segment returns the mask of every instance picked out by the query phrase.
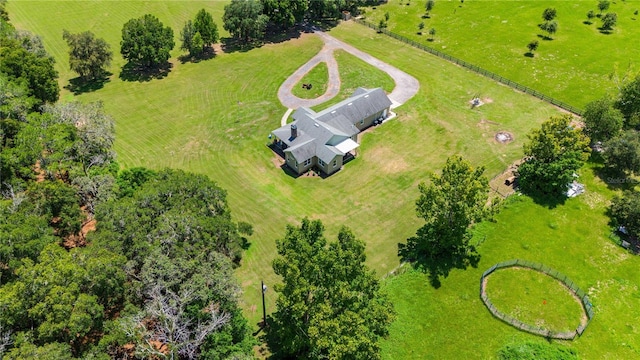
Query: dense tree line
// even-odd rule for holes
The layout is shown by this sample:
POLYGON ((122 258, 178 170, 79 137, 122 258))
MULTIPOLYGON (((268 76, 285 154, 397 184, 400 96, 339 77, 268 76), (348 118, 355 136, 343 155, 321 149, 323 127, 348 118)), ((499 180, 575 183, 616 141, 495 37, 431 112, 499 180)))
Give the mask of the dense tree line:
MULTIPOLYGON (((119 170, 114 150, 114 122, 104 111, 101 103, 56 103, 58 91, 53 62, 36 36, 14 30, 3 16, 0 26, 3 62, 0 68, 0 129, 1 133, 0 174, 2 179, 0 205, 0 357, 10 359, 38 358, 45 359, 149 357, 153 358, 210 359, 249 357, 253 341, 238 305, 240 290, 233 276, 233 268, 239 262, 251 231, 251 225, 232 222, 224 191, 206 177, 173 170, 153 171, 145 169, 119 170)), ((65 35, 71 43, 95 40, 90 34, 65 35)), ((87 69, 87 76, 101 72, 100 68, 87 69)))

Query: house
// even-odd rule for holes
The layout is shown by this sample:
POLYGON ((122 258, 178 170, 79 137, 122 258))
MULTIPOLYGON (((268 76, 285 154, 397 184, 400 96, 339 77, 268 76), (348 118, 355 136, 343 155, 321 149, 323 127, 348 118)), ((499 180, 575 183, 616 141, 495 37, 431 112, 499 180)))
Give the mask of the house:
POLYGON ((300 107, 292 115, 294 121, 273 131, 274 141, 283 151, 286 164, 297 174, 301 174, 314 167, 329 175, 339 170, 347 159, 353 156, 353 150, 359 146, 357 135, 363 130, 377 122, 387 118, 392 103, 382 88, 370 89, 358 88, 351 97, 320 112, 316 112, 306 107, 300 107))

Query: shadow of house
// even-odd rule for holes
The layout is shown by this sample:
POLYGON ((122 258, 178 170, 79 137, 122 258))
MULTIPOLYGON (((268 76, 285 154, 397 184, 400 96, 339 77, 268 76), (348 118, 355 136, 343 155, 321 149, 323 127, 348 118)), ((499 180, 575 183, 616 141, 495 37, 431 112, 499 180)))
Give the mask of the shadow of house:
POLYGON ((371 89, 358 88, 351 97, 320 112, 316 112, 306 107, 298 108, 292 116, 294 121, 271 132, 274 137, 274 146, 279 148, 287 166, 299 175, 304 173, 313 168, 317 169, 324 175, 330 175, 341 169, 343 164, 354 158, 353 152, 358 146, 358 134, 363 130, 383 120, 389 115, 392 102, 381 88, 371 89))

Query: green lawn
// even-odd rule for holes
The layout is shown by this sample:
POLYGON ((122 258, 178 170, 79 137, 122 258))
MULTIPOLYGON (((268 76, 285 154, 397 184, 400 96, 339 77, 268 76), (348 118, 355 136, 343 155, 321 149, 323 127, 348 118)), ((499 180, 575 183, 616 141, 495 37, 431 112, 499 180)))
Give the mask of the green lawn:
POLYGON ((329 100, 322 104, 313 107, 314 110, 319 111, 324 109, 351 96, 358 87, 373 88, 381 87, 388 93, 394 89, 395 84, 392 78, 386 73, 368 64, 362 60, 342 50, 336 50, 334 53, 340 74, 341 84, 340 92, 334 98, 329 100))
POLYGON ((296 84, 292 90, 292 93, 299 98, 308 99, 313 99, 322 95, 326 92, 328 83, 328 68, 326 62, 320 62, 313 68, 296 84), (303 88, 301 84, 311 84, 313 88, 309 89, 303 88))
POLYGON ((594 164, 581 170, 580 181, 586 185, 587 192, 579 197, 567 200, 565 204, 551 209, 536 204, 528 197, 512 196, 494 222, 481 223, 476 229, 473 241, 481 241, 480 250, 481 259, 478 267, 465 270, 453 270, 438 289, 433 288, 424 274, 411 270, 404 274, 389 278, 385 283, 385 289, 389 293, 398 313, 398 320, 392 325, 390 337, 383 344, 385 359, 495 359, 496 351, 504 344, 520 340, 540 340, 538 336, 522 332, 491 316, 478 295, 480 277, 486 269, 499 262, 517 258, 544 264, 566 275, 588 294, 596 313, 582 337, 570 342, 559 342, 577 350, 582 359, 634 359, 640 357, 640 296, 640 257, 629 254, 609 237, 611 230, 604 210, 615 192, 594 175, 594 164))
MULTIPOLYGON (((417 184, 442 166, 447 156, 457 153, 486 168, 490 178, 523 154, 521 148, 526 133, 559 110, 544 103, 355 24, 347 23, 331 31, 333 35, 406 71, 420 80, 421 88, 416 97, 397 110, 398 118, 366 134, 363 139, 359 157, 345 166, 344 170, 328 178, 292 178, 274 164, 276 156, 266 147, 268 133, 278 126, 285 109, 276 98, 278 87, 285 79, 320 50, 322 42, 312 35, 243 52, 223 53, 208 61, 181 64, 177 60, 166 78, 144 82, 126 82, 118 78, 122 60, 117 56, 112 67, 113 79, 100 90, 76 96, 81 101, 101 100, 116 122, 118 160, 123 167, 144 166, 153 168, 172 167, 206 174, 228 191, 229 202, 235 218, 253 224, 255 232, 251 244, 237 273, 245 290, 245 310, 253 325, 260 317, 260 280, 270 287, 278 280, 271 270, 271 262, 275 255, 275 239, 283 236, 286 224, 296 223, 305 216, 324 221, 328 237, 335 237, 340 226, 346 224, 367 243, 368 264, 381 275, 398 266, 397 244, 413 234, 420 224, 414 213, 414 202, 418 195, 417 184), (515 141, 507 145, 497 144, 492 137, 500 129, 514 133, 515 141), (480 89, 488 104, 472 110, 468 102, 480 89)), ((9 12, 17 25, 43 34, 46 47, 58 58, 62 84, 75 75, 64 71, 67 49, 58 37, 64 27, 74 31, 93 29, 117 50, 121 25, 130 17, 152 11, 177 30, 185 19, 202 6, 188 2, 149 3, 143 2, 99 2, 93 7, 84 2, 19 2, 10 2, 9 12), (106 14, 101 26, 91 26, 96 20, 86 12, 106 14)), ((267 292, 268 311, 273 310, 275 294, 267 292)), ((219 2, 213 2, 214 10, 223 8, 219 2)))
POLYGON ((634 13, 640 6, 637 1, 613 1, 608 12, 615 12, 618 16, 618 24, 612 34, 603 34, 598 29, 602 23, 597 17, 592 25, 585 25, 587 11, 593 10, 597 13, 598 0, 580 1, 527 1, 523 0, 509 1, 482 0, 462 1, 437 1, 429 19, 423 19, 426 0, 390 0, 387 4, 379 6, 375 10, 366 8, 367 21, 377 24, 387 11, 390 15, 388 29, 494 72, 575 106, 581 107, 615 88, 615 82, 608 77, 615 72, 621 79, 629 68, 635 73, 639 69, 640 47, 629 45, 640 37, 640 21, 634 13), (557 10, 558 31, 550 41, 537 37, 545 34, 536 26, 542 22, 542 11, 550 6, 557 10), (526 45, 533 40, 539 40, 540 45, 533 58, 523 56, 528 51, 526 45), (429 28, 436 28, 435 42, 427 42, 429 28), (426 23, 422 35, 418 35, 420 21, 426 23))
POLYGON ((497 270, 486 278, 487 282, 485 290, 490 301, 499 311, 526 324, 555 332, 574 332, 581 323, 581 317, 586 319, 586 315, 581 304, 573 295, 567 287, 557 280, 550 276, 538 271, 525 268, 511 267, 497 270))

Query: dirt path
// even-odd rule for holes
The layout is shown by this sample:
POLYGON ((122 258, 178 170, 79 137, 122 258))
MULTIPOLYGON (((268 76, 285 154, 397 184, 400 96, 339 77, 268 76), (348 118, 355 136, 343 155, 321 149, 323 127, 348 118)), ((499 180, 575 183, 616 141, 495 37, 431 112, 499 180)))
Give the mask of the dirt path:
MULTIPOLYGON (((420 88, 418 80, 406 73, 362 51, 337 39, 314 27, 314 33, 323 40, 325 44, 319 53, 298 69, 287 79, 283 82, 278 91, 278 97, 283 105, 290 109, 296 109, 301 106, 310 107, 320 104, 336 96, 339 92, 341 83, 339 75, 338 66, 333 54, 336 49, 341 49, 357 57, 371 65, 389 74, 395 82, 395 86, 392 92, 388 95, 392 102, 392 108, 398 107, 414 96, 420 88), (320 62, 326 62, 329 73, 327 91, 322 95, 314 99, 302 99, 292 94, 292 89, 302 78, 308 72, 320 62)), ((282 125, 286 125, 286 117, 282 118, 282 125)))

